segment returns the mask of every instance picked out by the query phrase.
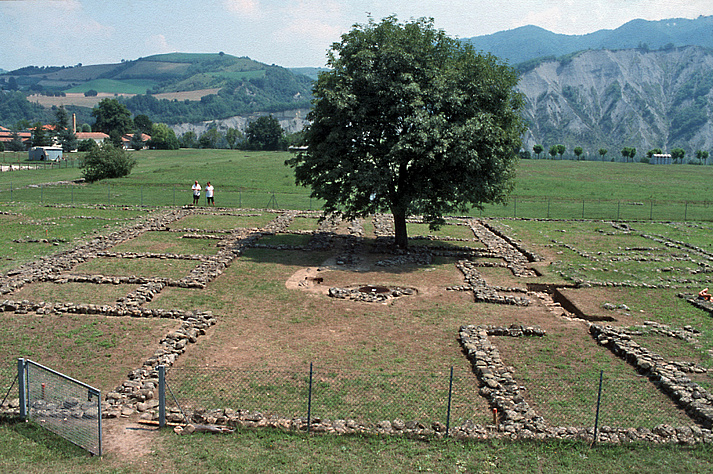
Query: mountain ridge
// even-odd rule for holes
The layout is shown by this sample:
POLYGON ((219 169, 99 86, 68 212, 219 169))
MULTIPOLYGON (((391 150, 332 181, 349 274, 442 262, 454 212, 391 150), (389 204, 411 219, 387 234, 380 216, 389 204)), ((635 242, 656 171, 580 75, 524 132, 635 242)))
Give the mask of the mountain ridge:
POLYGON ((638 19, 632 20, 615 29, 605 29, 582 35, 570 35, 554 33, 543 28, 532 25, 528 25, 487 35, 461 39, 474 46, 478 50, 491 53, 513 65, 534 59, 549 56, 557 57, 584 50, 597 49, 629 49, 634 48, 655 49, 684 46, 700 46, 713 48, 713 16, 701 16, 695 19, 676 18, 653 21, 638 19))
POLYGON ((696 45, 659 51, 623 50, 593 50, 580 52, 565 60, 544 61, 520 77, 518 88, 525 98, 524 115, 530 126, 524 140, 527 151, 535 144, 542 144, 546 149, 553 144, 562 143, 569 149, 583 145, 593 156, 600 147, 618 152, 622 146, 635 146, 642 153, 654 148, 668 150, 678 147, 685 149, 689 157, 698 149, 713 149, 713 74, 713 50, 696 45))

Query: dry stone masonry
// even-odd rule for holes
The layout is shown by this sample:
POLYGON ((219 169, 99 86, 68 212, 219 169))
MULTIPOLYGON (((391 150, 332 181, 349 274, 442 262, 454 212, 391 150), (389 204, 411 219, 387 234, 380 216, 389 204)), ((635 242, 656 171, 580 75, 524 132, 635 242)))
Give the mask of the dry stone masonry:
POLYGON ((682 407, 690 417, 709 430, 713 425, 713 395, 687 376, 685 372, 696 372, 701 370, 688 364, 679 364, 666 360, 658 354, 645 348, 634 342, 626 330, 608 325, 604 326, 591 323, 589 331, 599 344, 608 348, 615 354, 634 366, 641 373, 647 376, 659 389, 682 407), (687 370, 681 369, 688 366, 687 370))
MULTIPOLYGON (((230 215, 259 215, 272 211, 276 218, 262 228, 244 228, 211 231, 176 227, 175 223, 193 214, 205 214, 209 211, 187 207, 159 212, 121 230, 97 237, 71 250, 57 253, 9 272, 0 279, 0 295, 8 296, 26 284, 37 282, 139 285, 113 304, 102 305, 4 300, 0 302, 0 312, 51 314, 94 314, 119 317, 172 318, 181 324, 159 341, 157 349, 115 389, 106 394, 102 409, 106 417, 129 416, 138 412, 146 420, 157 420, 158 365, 169 367, 218 320, 212 312, 153 309, 143 307, 167 287, 203 288, 220 275, 246 248, 258 246, 261 236, 279 233, 312 234, 308 244, 298 250, 339 249, 337 264, 355 265, 364 246, 364 229, 360 218, 347 222, 347 236, 336 232, 342 223, 338 218, 320 219, 317 231, 289 230, 296 218, 319 219, 321 214, 313 212, 263 210, 260 214, 233 213, 216 209, 209 214, 230 215), (75 274, 72 270, 79 264, 97 257, 129 259, 179 259, 197 262, 186 277, 177 279, 75 274), (111 248, 149 231, 182 232, 182 238, 215 240, 219 251, 214 255, 190 255, 142 252, 113 252, 111 248)), ((518 384, 491 341, 492 337, 547 337, 540 327, 461 326, 458 337, 479 381, 479 391, 499 413, 499 424, 486 426, 467 421, 450 429, 450 435, 457 438, 578 439, 593 441, 593 428, 552 427, 526 402, 525 388, 518 384)), ((590 324, 591 335, 601 344, 631 363, 683 407, 702 427, 675 427, 660 425, 651 430, 602 428, 598 440, 613 443, 635 441, 692 443, 713 441, 713 396, 685 375, 706 370, 697 364, 667 361, 631 341, 641 330, 694 342, 699 332, 689 327, 678 329, 648 321, 642 328, 617 328, 590 324)), ((377 240, 372 251, 390 254, 378 265, 429 264, 435 254, 456 257, 466 284, 448 289, 472 291, 476 301, 523 306, 531 303, 527 298, 501 294, 528 293, 525 288, 500 288, 488 285, 477 269, 488 266, 502 266, 518 277, 536 276, 527 264, 541 259, 487 220, 462 218, 450 223, 468 226, 483 247, 439 245, 438 241, 470 240, 416 236, 430 242, 406 252, 392 252, 393 221, 389 215, 375 215, 372 220, 377 240), (502 259, 502 263, 477 261, 480 259, 502 259)), ((236 427, 270 426, 288 430, 307 430, 308 422, 305 418, 283 418, 232 408, 207 411, 200 409, 182 412, 174 408, 168 414, 168 421, 236 427)), ((313 432, 342 434, 355 433, 385 434, 421 438, 446 436, 446 427, 438 422, 427 425, 420 422, 396 419, 367 424, 351 420, 333 420, 313 418, 309 424, 313 432)), ((382 287, 366 284, 345 288, 330 288, 329 296, 371 302, 381 302, 416 293, 416 288, 382 287)), ((705 260, 713 260, 712 254, 685 244, 651 236, 654 241, 699 255, 699 272, 711 271, 705 260)), ((56 412, 82 408, 69 400, 71 406, 46 407, 49 416, 56 412)), ((586 255, 596 263, 605 258, 625 258, 621 255, 586 255)), ((616 232, 634 232, 630 227, 612 223, 616 232)), ((636 258, 654 258, 640 254, 636 258)))

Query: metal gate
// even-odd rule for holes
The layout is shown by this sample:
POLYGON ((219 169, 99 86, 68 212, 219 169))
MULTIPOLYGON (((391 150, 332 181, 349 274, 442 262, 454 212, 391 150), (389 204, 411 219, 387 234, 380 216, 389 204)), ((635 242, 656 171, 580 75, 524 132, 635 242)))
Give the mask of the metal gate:
POLYGON ((93 387, 27 359, 18 359, 18 379, 21 416, 31 420, 71 442, 96 455, 102 455, 101 404, 101 392, 93 387))

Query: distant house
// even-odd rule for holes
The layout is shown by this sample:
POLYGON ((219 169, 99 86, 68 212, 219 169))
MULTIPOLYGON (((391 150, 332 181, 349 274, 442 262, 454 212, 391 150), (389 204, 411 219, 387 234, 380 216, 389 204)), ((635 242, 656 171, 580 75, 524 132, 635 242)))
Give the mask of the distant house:
POLYGON ((77 132, 76 135, 78 141, 81 141, 89 139, 94 140, 100 146, 105 140, 109 139, 109 135, 102 132, 77 132))
POLYGON ((60 147, 32 147, 29 151, 29 160, 34 161, 60 161, 63 157, 63 149, 60 147))
MULTIPOLYGON (((122 136, 122 144, 124 149, 131 149, 131 141, 133 138, 134 134, 126 134, 122 136)), ((151 136, 141 133, 141 140, 144 144, 144 148, 147 148, 146 144, 150 139, 151 141, 151 136)))
MULTIPOLYGON (((13 132, 4 127, 0 127, 0 142, 7 143, 11 142, 13 139, 13 132)), ((16 132, 22 142, 27 144, 31 139, 32 133, 29 131, 20 131, 16 132)))
POLYGON ((670 154, 653 154, 650 160, 649 161, 650 164, 672 164, 672 155, 670 154))

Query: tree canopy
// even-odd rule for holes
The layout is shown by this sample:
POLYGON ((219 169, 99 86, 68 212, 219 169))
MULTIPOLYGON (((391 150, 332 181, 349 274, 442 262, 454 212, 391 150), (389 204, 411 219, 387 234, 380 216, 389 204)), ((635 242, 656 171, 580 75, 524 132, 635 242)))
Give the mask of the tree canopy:
POLYGON ((284 135, 284 131, 281 126, 278 120, 271 115, 267 116, 262 116, 248 124, 245 132, 247 143, 251 148, 259 150, 277 150, 279 146, 280 142, 284 135))
POLYGON ((80 167, 86 181, 91 182, 106 179, 123 177, 128 175, 136 164, 136 160, 132 157, 124 150, 107 143, 91 148, 81 161, 80 167))
POLYGON ((113 133, 119 136, 119 143, 121 143, 121 136, 132 131, 134 127, 134 123, 127 107, 116 99, 105 98, 101 100, 97 107, 93 109, 91 115, 95 117, 96 121, 92 128, 93 131, 100 131, 111 135, 113 133))
POLYGON ((297 184, 312 187, 312 197, 325 200, 324 210, 350 219, 388 210, 393 214, 397 247, 407 248, 406 216, 419 214, 433 229, 442 224, 447 213, 467 211, 472 205, 479 209, 484 203, 504 202, 511 189, 517 155, 525 127, 520 114, 523 99, 514 89, 517 82, 516 72, 493 56, 477 54, 472 47, 448 36, 433 26, 433 19, 418 19, 402 24, 394 17, 387 17, 377 24, 371 19, 367 25, 356 25, 332 46, 328 54, 329 71, 321 73, 314 87, 313 108, 308 117, 311 123, 303 135, 308 150, 285 163, 295 168, 297 184))

